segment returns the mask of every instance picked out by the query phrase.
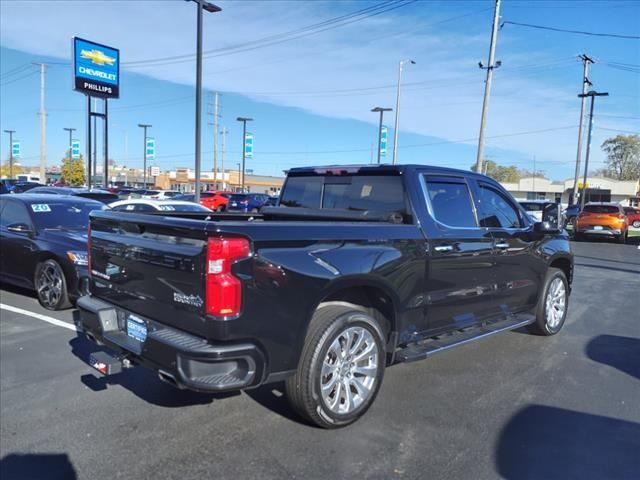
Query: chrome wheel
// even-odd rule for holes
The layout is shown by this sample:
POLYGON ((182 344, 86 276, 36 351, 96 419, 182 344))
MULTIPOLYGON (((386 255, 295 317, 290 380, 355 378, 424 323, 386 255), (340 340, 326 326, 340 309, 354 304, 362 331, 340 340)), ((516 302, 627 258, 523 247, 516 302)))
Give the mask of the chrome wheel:
POLYGON ((322 364, 321 379, 321 394, 326 405, 333 413, 344 414, 350 413, 364 403, 374 390, 379 364, 379 351, 373 336, 366 328, 354 326, 347 329, 340 333, 331 344, 322 364))
POLYGON ((545 305, 545 317, 546 323, 549 329, 553 330, 557 328, 563 320, 566 308, 566 288, 562 278, 554 278, 548 287, 545 305))
POLYGON ((61 270, 54 264, 44 263, 37 278, 37 293, 39 298, 43 305, 49 308, 55 308, 60 302, 63 296, 64 283, 61 270))

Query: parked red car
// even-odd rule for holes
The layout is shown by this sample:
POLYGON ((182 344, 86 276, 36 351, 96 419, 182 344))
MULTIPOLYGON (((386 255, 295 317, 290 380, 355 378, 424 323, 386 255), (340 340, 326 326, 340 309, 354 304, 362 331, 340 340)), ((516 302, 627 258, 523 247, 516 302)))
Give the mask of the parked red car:
MULTIPOLYGON (((205 192, 201 192, 200 197, 200 204, 214 211, 221 212, 227 210, 228 198, 231 193, 229 192, 217 192, 207 191, 205 192)), ((172 199, 194 202, 194 194, 184 194, 175 197, 172 199)))
POLYGON ((640 209, 632 207, 623 207, 625 215, 626 215, 628 220, 628 224, 633 226, 635 228, 640 228, 640 209))

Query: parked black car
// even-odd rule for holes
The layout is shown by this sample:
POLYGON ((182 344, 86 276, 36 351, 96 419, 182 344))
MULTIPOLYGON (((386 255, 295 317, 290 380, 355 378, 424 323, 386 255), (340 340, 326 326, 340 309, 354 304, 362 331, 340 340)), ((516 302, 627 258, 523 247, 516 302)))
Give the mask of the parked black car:
POLYGON ((243 215, 204 214, 198 219, 177 213, 159 216, 105 211, 91 213, 91 296, 79 298, 80 326, 89 336, 117 353, 97 352, 90 363, 102 373, 116 372, 123 362, 144 365, 175 386, 208 392, 250 388, 283 380, 292 406, 312 423, 329 428, 347 425, 363 415, 376 397, 387 365, 418 360, 486 336, 525 326, 541 336, 558 334, 566 318, 573 266, 568 233, 547 222, 534 222, 498 182, 472 172, 419 165, 398 166, 380 165, 290 169, 277 207, 264 207, 260 214, 243 215))
POLYGON ((106 208, 102 203, 92 200, 79 197, 25 193, 18 195, 3 195, 0 199, 0 277, 3 281, 23 287, 35 290, 41 304, 47 309, 56 310, 66 308, 79 296, 87 293, 87 230, 90 211, 106 208))
POLYGON ((74 196, 96 200, 106 204, 119 200, 118 195, 104 190, 94 189, 89 189, 81 187, 38 187, 28 190, 30 194, 66 195, 74 196))

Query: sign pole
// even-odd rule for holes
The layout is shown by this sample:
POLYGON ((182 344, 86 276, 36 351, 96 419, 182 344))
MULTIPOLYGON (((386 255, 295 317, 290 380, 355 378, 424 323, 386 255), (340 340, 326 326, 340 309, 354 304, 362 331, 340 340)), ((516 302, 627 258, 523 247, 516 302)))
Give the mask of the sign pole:
POLYGON ((87 180, 86 182, 89 189, 91 188, 92 166, 92 117, 91 100, 91 96, 87 94, 87 147, 86 172, 87 180))
POLYGON ((109 161, 108 152, 108 98, 104 97, 104 102, 104 160, 103 181, 103 185, 106 190, 108 187, 108 183, 109 179, 108 174, 109 161))

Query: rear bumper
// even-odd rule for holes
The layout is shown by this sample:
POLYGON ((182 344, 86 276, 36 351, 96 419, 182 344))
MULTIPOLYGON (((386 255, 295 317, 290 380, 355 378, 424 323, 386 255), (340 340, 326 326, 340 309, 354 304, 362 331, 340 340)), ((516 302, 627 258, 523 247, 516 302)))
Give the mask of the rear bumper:
POLYGON ((237 390, 261 385, 266 369, 265 356, 257 346, 251 343, 231 344, 212 344, 205 339, 167 326, 136 314, 135 316, 145 321, 147 328, 146 340, 142 342, 128 336, 125 325, 130 312, 90 296, 82 296, 77 303, 80 314, 79 327, 92 339, 105 345, 133 363, 142 365, 157 372, 160 378, 173 384, 177 387, 204 392, 215 392, 237 390))

